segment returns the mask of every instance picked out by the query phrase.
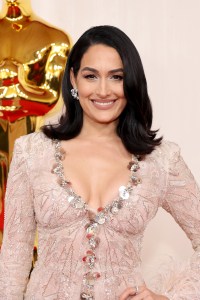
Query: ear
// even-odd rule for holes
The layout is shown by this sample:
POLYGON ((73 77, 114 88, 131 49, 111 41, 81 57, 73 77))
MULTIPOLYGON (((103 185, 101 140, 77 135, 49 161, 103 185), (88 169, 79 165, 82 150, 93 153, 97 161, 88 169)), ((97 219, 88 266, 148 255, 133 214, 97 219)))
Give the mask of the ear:
POLYGON ((77 86, 76 82, 76 78, 74 74, 73 68, 71 68, 70 71, 70 80, 73 87, 74 88, 78 87, 77 86))

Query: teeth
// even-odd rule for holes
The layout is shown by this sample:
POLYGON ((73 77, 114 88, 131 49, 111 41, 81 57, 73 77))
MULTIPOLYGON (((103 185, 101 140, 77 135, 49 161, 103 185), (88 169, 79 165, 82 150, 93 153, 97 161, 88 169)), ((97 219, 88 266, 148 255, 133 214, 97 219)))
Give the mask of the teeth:
POLYGON ((109 105, 113 104, 114 101, 107 102, 103 102, 93 101, 95 104, 103 106, 109 105))

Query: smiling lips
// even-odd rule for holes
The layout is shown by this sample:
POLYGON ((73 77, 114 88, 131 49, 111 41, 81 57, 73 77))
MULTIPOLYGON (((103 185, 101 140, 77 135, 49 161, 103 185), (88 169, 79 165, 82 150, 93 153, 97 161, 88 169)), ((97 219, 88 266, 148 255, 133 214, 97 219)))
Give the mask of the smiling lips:
POLYGON ((114 104, 116 100, 103 101, 101 100, 97 101, 99 100, 92 100, 92 102, 96 108, 105 110, 111 108, 114 104))

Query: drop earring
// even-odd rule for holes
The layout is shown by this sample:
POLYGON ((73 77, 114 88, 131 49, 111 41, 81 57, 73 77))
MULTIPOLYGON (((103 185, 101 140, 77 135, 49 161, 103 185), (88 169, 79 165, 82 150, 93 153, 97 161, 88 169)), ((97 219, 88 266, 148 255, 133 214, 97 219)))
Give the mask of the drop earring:
POLYGON ((79 100, 78 94, 78 90, 76 88, 72 88, 74 89, 71 89, 71 93, 72 97, 76 100, 79 100))

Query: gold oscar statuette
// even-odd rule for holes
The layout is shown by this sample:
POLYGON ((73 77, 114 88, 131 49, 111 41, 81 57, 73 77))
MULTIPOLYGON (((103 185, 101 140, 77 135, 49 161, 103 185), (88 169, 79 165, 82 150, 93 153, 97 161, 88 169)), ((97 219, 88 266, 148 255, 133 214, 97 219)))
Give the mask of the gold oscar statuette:
MULTIPOLYGON (((3 6, 0 15, 0 246, 3 227, 3 201, 5 193, 6 182, 15 139, 22 135, 33 132, 38 129, 43 122, 44 117, 51 111, 60 104, 60 88, 62 75, 71 45, 70 37, 65 33, 42 20, 33 13, 30 0, 3 0, 3 6)), ((47 6, 48 9, 48 1, 45 1, 47 6)))

